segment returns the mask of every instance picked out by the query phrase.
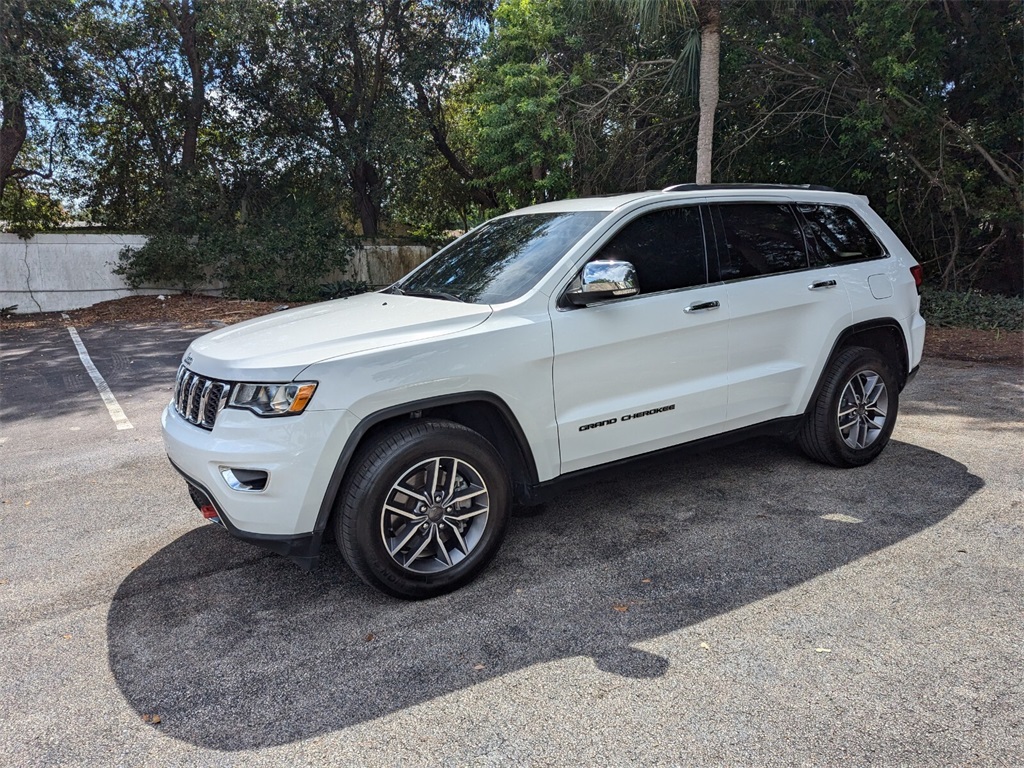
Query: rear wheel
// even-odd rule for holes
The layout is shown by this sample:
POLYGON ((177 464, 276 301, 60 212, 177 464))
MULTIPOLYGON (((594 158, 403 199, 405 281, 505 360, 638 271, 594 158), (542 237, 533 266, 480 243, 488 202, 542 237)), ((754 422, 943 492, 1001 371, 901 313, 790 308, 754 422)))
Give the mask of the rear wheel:
POLYGON ((862 347, 851 347, 840 352, 830 364, 817 399, 806 416, 797 438, 801 449, 810 457, 818 461, 840 467, 852 467, 864 465, 880 454, 889 440, 897 418, 899 391, 889 365, 876 351, 862 347))
POLYGON ((410 422, 383 434, 357 456, 336 512, 335 535, 343 556, 355 573, 370 585, 397 597, 421 599, 449 592, 472 580, 493 557, 504 535, 510 504, 509 480, 498 453, 482 436, 456 423, 437 420, 410 422))

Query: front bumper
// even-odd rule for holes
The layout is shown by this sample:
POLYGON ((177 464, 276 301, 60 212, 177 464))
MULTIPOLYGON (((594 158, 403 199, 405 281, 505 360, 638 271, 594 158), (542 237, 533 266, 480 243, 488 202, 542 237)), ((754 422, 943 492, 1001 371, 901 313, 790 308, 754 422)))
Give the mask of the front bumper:
POLYGON ((296 559, 315 558, 326 519, 320 512, 332 476, 345 443, 358 421, 348 410, 308 411, 298 417, 260 418, 246 411, 225 408, 219 415, 212 431, 201 429, 182 418, 171 405, 164 410, 162 417, 163 436, 169 460, 190 485, 201 493, 217 511, 220 522, 233 534, 296 559), (261 470, 270 474, 266 487, 257 492, 232 489, 221 472, 225 468, 261 470))
POLYGON ((171 461, 172 466, 182 475, 189 488, 190 496, 194 504, 201 510, 206 503, 217 509, 218 517, 213 520, 224 527, 235 537, 282 555, 291 560, 307 571, 311 570, 318 562, 323 531, 314 531, 310 533, 290 536, 251 533, 237 528, 223 512, 211 494, 194 479, 190 477, 171 461))

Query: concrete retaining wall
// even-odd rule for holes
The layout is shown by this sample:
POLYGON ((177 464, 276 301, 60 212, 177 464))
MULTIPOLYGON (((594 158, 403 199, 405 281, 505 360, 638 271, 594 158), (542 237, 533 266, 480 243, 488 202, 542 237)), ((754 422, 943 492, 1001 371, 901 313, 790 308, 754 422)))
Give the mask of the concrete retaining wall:
MULTIPOLYGON (((13 234, 0 234, 0 308, 17 305, 17 314, 71 310, 126 296, 144 294, 177 293, 174 288, 156 285, 136 290, 129 288, 120 277, 112 273, 120 251, 126 245, 138 247, 145 243, 146 237, 137 235, 72 234, 40 234, 26 241, 13 234)), ((357 250, 346 273, 331 278, 361 280, 376 286, 390 284, 429 257, 433 250, 426 246, 403 246, 369 245, 357 250)), ((221 287, 218 283, 199 288, 201 293, 219 294, 221 287)))

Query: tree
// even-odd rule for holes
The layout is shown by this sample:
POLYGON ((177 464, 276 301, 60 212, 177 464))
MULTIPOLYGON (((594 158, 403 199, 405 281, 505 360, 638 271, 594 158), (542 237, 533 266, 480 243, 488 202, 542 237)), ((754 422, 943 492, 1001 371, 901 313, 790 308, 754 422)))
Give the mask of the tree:
POLYGON ((156 3, 138 1, 95 3, 85 25, 84 46, 94 98, 80 121, 82 144, 89 149, 80 155, 81 186, 93 218, 113 226, 146 227, 159 213, 159 208, 178 204, 168 199, 193 183, 184 177, 196 175, 215 187, 231 184, 232 160, 242 157, 243 134, 221 99, 209 100, 207 88, 220 88, 223 72, 230 67, 235 53, 228 31, 233 25, 234 4, 156 3))
POLYGON ((559 0, 539 3, 528 0, 501 0, 495 12, 492 33, 483 50, 483 57, 472 73, 473 89, 466 106, 472 113, 476 162, 485 176, 487 185, 511 208, 567 195, 570 191, 568 170, 573 148, 564 117, 562 95, 569 85, 567 73, 559 61, 559 49, 565 46, 565 21, 559 0))
POLYGON ((51 175, 52 169, 18 164, 18 159, 33 130, 43 133, 40 122, 45 115, 54 116, 60 105, 79 103, 82 96, 75 27, 78 11, 71 0, 3 0, 0 4, 0 200, 4 197, 9 181, 51 175))
POLYGON ((413 3, 402 0, 364 0, 332 4, 259 1, 246 26, 244 52, 230 88, 237 100, 258 110, 268 130, 288 145, 289 152, 312 163, 332 165, 347 174, 356 216, 366 237, 378 234, 385 194, 386 173, 417 139, 404 130, 413 124, 405 117, 416 107, 432 127, 436 144, 444 152, 445 142, 439 111, 428 90, 468 54, 462 38, 471 30, 470 19, 483 5, 452 2, 413 3))
POLYGON ((199 16, 193 0, 181 0, 177 5, 171 0, 160 0, 160 8, 164 12, 178 34, 181 54, 187 64, 191 85, 184 111, 184 119, 185 123, 180 164, 180 168, 187 173, 195 164, 199 132, 206 104, 205 77, 203 55, 197 23, 199 16))
POLYGON ((711 177, 715 116, 719 98, 719 68, 722 10, 720 0, 622 0, 629 14, 645 32, 657 37, 671 35, 674 28, 687 25, 691 18, 696 20, 696 34, 688 35, 671 60, 651 63, 666 69, 669 73, 683 71, 699 73, 695 83, 692 75, 682 80, 690 90, 698 90, 699 120, 696 148, 696 184, 711 184, 711 177))
POLYGON ((730 21, 730 48, 737 55, 728 62, 728 126, 723 166, 731 175, 795 182, 816 181, 852 187, 884 203, 885 214, 943 287, 964 289, 980 283, 1020 291, 1022 145, 1020 127, 1023 16, 1019 4, 1004 2, 845 2, 807 3, 769 12, 755 3, 730 21))

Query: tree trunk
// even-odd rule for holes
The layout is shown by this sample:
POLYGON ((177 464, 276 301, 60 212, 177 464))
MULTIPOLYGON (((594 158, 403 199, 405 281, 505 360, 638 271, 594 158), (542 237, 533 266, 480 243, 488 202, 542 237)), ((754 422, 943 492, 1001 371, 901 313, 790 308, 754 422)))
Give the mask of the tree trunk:
MULTIPOLYGON (((421 83, 417 82, 413 84, 417 97, 417 108, 427 122, 428 128, 435 146, 447 162, 450 168, 465 181, 472 182, 476 181, 476 176, 464 162, 453 151, 447 140, 447 136, 442 126, 441 121, 430 104, 429 98, 421 83)), ((470 186, 470 195, 477 204, 486 209, 494 208, 498 206, 497 194, 489 187, 485 188, 470 186)))
POLYGON ((697 143, 696 184, 710 184, 712 159, 714 122, 719 96, 719 70, 721 19, 721 0, 701 0, 696 5, 700 27, 701 45, 699 68, 699 125, 697 143))
POLYGON ((379 176, 371 162, 364 160, 360 160, 355 164, 350 173, 356 205, 356 211, 362 227, 363 235, 367 237, 375 237, 378 231, 379 211, 374 198, 379 181, 379 176))
POLYGON ((3 102, 2 121, 0 121, 0 198, 2 198, 8 180, 12 175, 15 161, 27 136, 27 126, 22 98, 12 99, 5 98, 3 102))
POLYGON ((170 0, 161 0, 161 6, 180 34, 180 49, 189 66, 192 89, 189 100, 185 107, 185 130, 183 138, 180 168, 184 171, 191 170, 195 166, 199 129, 201 124, 205 106, 205 86, 201 62, 199 56, 196 31, 197 13, 188 0, 181 0, 179 13, 175 10, 170 0))

